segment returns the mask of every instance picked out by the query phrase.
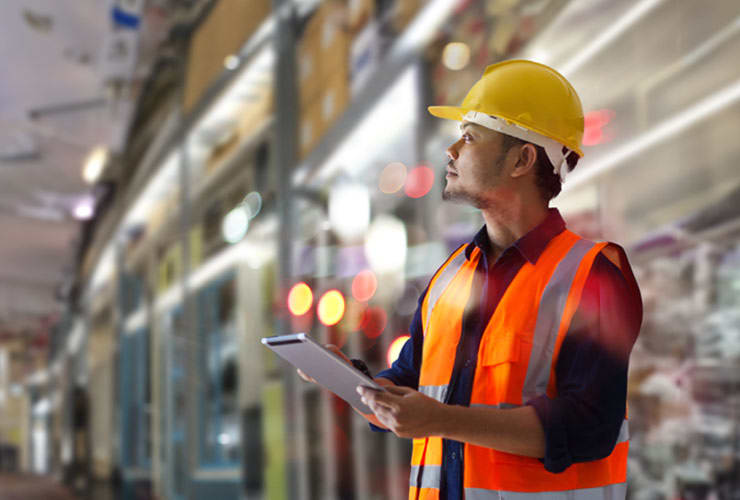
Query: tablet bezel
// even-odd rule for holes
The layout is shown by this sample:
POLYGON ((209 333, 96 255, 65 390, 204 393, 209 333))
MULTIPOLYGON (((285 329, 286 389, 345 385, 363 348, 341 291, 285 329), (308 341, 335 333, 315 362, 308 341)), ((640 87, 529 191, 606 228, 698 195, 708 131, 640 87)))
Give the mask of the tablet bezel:
POLYGON ((262 338, 261 343, 313 379, 320 385, 329 390, 363 413, 372 413, 371 409, 362 402, 360 396, 356 391, 357 386, 364 386, 374 389, 384 391, 383 387, 349 364, 339 356, 326 348, 305 333, 296 333, 271 337, 262 338))

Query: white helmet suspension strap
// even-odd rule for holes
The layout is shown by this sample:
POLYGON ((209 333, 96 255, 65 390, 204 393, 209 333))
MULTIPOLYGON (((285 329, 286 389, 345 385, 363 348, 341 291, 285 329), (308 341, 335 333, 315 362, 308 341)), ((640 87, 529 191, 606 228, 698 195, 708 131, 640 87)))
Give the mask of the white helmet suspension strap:
POLYGON ((484 113, 473 111, 469 111, 463 116, 462 121, 474 123, 495 131, 505 134, 542 147, 545 151, 551 163, 554 167, 554 173, 559 176, 563 183, 568 171, 566 158, 571 151, 556 141, 552 139, 540 134, 502 119, 484 113))

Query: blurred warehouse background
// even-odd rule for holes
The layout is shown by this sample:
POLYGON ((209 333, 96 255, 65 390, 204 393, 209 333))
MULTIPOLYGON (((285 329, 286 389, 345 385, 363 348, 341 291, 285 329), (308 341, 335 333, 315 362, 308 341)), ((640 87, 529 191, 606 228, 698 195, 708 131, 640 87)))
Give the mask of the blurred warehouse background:
POLYGON ((153 0, 4 0, 0 6, 0 290, 0 499, 13 473, 49 476, 81 498, 162 499, 405 499, 411 443, 372 431, 339 400, 297 380, 294 373, 259 344, 259 337, 302 331, 339 345, 377 372, 393 360, 403 342, 420 293, 446 254, 473 235, 483 221, 473 209, 440 202, 446 147, 458 134, 455 125, 428 116, 426 105, 458 103, 488 63, 520 56, 552 65, 568 77, 579 92, 586 112, 585 156, 555 202, 571 228, 587 237, 619 241, 628 251, 643 292, 646 316, 632 359, 629 396, 631 427, 630 495, 631 499, 740 499, 740 2, 734 0, 153 0))

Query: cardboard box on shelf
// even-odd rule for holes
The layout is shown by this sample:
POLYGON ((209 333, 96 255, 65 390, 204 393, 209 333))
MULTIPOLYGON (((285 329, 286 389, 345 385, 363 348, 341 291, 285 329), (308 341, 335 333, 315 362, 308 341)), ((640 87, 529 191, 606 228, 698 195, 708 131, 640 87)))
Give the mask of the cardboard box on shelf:
POLYGON ((311 105, 314 100, 322 91, 327 79, 337 74, 347 75, 349 71, 349 54, 351 39, 347 26, 345 4, 335 1, 327 1, 313 15, 307 25, 298 47, 298 77, 301 108, 311 105))
POLYGON ((224 59, 229 55, 236 53, 271 12, 271 0, 219 0, 205 19, 198 27, 190 42, 185 84, 184 106, 187 112, 194 107, 219 74, 224 71, 224 59))
POLYGON ((345 110, 349 102, 349 86, 346 76, 341 74, 335 74, 327 83, 327 87, 321 98, 321 115, 324 131, 328 130, 335 121, 345 110))
POLYGON ((374 17, 376 9, 375 0, 349 0, 347 7, 347 19, 348 29, 352 32, 358 32, 374 17))
POLYGON ((382 31, 381 23, 374 19, 362 29, 353 40, 350 50, 350 76, 352 96, 356 96, 370 79, 379 66, 384 46, 384 38, 382 31))
POLYGON ((347 27, 344 16, 327 16, 322 24, 319 28, 320 32, 319 39, 320 63, 320 69, 322 74, 326 74, 330 72, 339 72, 347 69, 349 60, 349 50, 351 39, 351 35, 347 27))
POLYGON ((349 103, 349 85, 345 75, 338 73, 329 77, 326 81, 324 90, 310 105, 301 112, 300 129, 299 133, 300 137, 299 149, 301 160, 314 148, 324 134, 344 112, 349 103))
POLYGON ((237 151, 242 143, 247 140, 270 118, 273 108, 273 92, 271 82, 251 88, 248 96, 245 96, 233 122, 227 125, 231 128, 226 129, 223 139, 214 145, 205 159, 204 174, 210 174, 225 164, 229 157, 237 151))
POLYGON ((316 145, 324 132, 322 116, 322 106, 321 99, 320 99, 301 111, 301 117, 299 127, 299 157, 301 160, 307 156, 316 145))
POLYGON ((252 136, 272 114, 274 105, 273 92, 272 83, 254 89, 253 95, 244 105, 239 115, 238 130, 241 141, 246 140, 252 136))
POLYGON ((322 83, 320 65, 320 52, 319 47, 320 38, 317 33, 312 33, 306 32, 299 42, 297 52, 297 66, 300 106, 303 108, 309 105, 312 101, 320 92, 322 83))
POLYGON ((237 128, 235 128, 228 137, 227 139, 214 146, 206 162, 205 174, 209 174, 218 169, 224 162, 227 157, 237 149, 240 139, 237 128))
POLYGON ((346 28, 347 24, 347 10, 345 1, 335 0, 324 0, 309 20, 304 31, 304 35, 311 35, 320 31, 324 25, 328 23, 344 27, 346 28))
POLYGON ((395 0, 390 9, 390 20, 392 27, 396 33, 401 33, 415 16, 421 7, 422 0, 395 0))

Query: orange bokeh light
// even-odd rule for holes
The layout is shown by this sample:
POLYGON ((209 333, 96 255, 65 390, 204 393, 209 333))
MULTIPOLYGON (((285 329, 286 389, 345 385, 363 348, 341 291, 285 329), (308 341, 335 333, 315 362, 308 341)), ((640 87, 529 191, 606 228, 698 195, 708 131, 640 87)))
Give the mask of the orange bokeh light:
POLYGON ((331 326, 337 324, 343 317, 345 310, 345 301, 343 295, 337 290, 330 290, 323 294, 318 303, 318 316, 321 323, 327 326, 331 326))
POLYGON ((313 294, 310 287, 306 283, 300 282, 292 287, 288 295, 288 308, 293 315, 300 316, 308 312, 312 305, 313 301, 313 294))
POLYGON ((390 368, 392 365, 398 358, 403 347, 406 343, 406 341, 410 339, 410 335, 402 335, 393 340, 388 349, 387 353, 387 357, 388 367, 390 368))
POLYGON ((405 194, 411 198, 420 198, 426 195, 431 189, 434 183, 435 175, 433 170, 426 166, 420 166, 415 168, 408 174, 405 185, 405 194))
POLYGON ((355 299, 360 302, 367 302, 373 297, 377 289, 378 283, 376 276, 371 270, 363 270, 354 277, 352 284, 352 294, 355 299))

